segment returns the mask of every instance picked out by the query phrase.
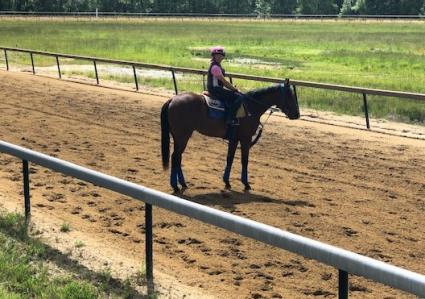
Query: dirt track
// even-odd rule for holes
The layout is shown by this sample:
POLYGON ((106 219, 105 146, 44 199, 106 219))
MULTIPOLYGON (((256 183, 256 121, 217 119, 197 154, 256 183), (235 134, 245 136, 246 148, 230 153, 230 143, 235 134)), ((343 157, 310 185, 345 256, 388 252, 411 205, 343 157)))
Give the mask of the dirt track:
MULTIPOLYGON (((253 191, 245 194, 240 181, 240 162, 238 154, 232 177, 233 192, 224 191, 221 177, 224 166, 226 146, 220 139, 209 139, 198 134, 193 135, 183 158, 183 165, 190 189, 183 195, 187 199, 271 225, 425 274, 425 141, 409 139, 300 121, 290 121, 280 117, 272 117, 260 142, 253 148, 250 160, 250 175, 253 191)), ((0 139, 17 144, 162 191, 169 192, 168 175, 162 171, 160 157, 159 110, 166 97, 107 89, 16 73, 0 72, 0 139)), ((154 248, 155 274, 165 296, 178 297, 185 293, 192 297, 210 296, 220 298, 278 298, 337 297, 337 273, 334 269, 159 209, 154 209, 154 248)), ((72 246, 72 241, 61 243, 63 236, 58 231, 60 223, 69 222, 73 230, 69 237, 82 239, 87 245, 80 257, 90 266, 98 267, 97 261, 102 261, 117 275, 133 274, 143 262, 144 238, 143 205, 136 201, 51 172, 38 166, 32 166, 31 173, 33 220, 40 223, 47 239, 55 234, 58 247, 72 246)), ((6 197, 0 197, 0 203, 9 208, 18 202, 21 189, 20 162, 10 156, 0 155, 0 191, 6 197)), ((409 295, 360 278, 351 278, 351 296, 355 298, 401 298, 409 295)))

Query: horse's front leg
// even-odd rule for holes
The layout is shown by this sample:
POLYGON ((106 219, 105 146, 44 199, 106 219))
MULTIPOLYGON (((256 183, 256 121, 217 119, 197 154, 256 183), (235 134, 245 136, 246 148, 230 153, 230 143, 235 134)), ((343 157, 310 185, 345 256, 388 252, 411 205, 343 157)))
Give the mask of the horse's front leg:
POLYGON ((242 141, 241 139, 241 161, 242 165, 241 180, 242 182, 245 186, 245 191, 251 190, 250 183, 249 185, 248 178, 248 169, 249 153, 251 140, 246 140, 242 141))
POLYGON ((227 189, 231 189, 230 181, 229 183, 231 169, 235 154, 238 142, 237 140, 233 139, 229 142, 228 148, 227 159, 227 160, 225 169, 223 177, 223 180, 225 184, 225 188, 227 189))

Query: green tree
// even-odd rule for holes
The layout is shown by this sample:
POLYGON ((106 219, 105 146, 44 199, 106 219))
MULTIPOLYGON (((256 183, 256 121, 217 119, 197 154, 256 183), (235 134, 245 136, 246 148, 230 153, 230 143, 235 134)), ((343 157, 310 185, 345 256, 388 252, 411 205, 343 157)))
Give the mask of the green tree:
POLYGON ((339 15, 349 15, 353 14, 353 0, 344 0, 340 9, 339 15))
POLYGON ((271 10, 273 14, 291 14, 295 12, 297 7, 297 0, 273 0, 271 3, 271 10))
POLYGON ((338 7, 336 3, 336 0, 298 0, 298 3, 297 12, 301 14, 335 14, 339 12, 338 7))
POLYGON ((355 10, 362 14, 377 15, 418 15, 423 5, 423 0, 358 0, 355 6, 355 10))
POLYGON ((423 7, 425 3, 425 1, 415 0, 400 0, 400 5, 399 9, 395 14, 415 15, 421 14, 420 13, 420 11, 423 7))
POLYGON ((115 12, 146 12, 169 13, 217 13, 246 14, 255 13, 260 16, 266 16, 270 14, 289 14, 293 13, 310 14, 357 14, 407 14, 412 15, 425 14, 425 0, 238 0, 158 0, 0 0, 0 10, 33 11, 93 11, 98 7, 100 11, 115 12))
POLYGON ((3 0, 5 1, 0 1, 0 11, 10 10, 9 9, 10 5, 9 1, 3 0))
POLYGON ((271 5, 269 1, 265 0, 256 0, 255 5, 255 13, 256 13, 258 17, 266 17, 270 15, 271 11, 271 5))
POLYGON ((354 5, 351 8, 353 14, 363 14, 361 15, 367 14, 366 9, 365 0, 356 0, 354 5))

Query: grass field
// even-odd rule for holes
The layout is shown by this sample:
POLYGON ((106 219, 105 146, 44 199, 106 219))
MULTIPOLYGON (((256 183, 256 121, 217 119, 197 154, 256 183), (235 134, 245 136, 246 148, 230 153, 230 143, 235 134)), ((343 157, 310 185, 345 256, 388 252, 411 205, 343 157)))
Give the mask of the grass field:
MULTIPOLYGON (((90 271, 74 262, 65 255, 43 243, 39 240, 27 234, 27 228, 24 217, 19 214, 0 211, 0 298, 16 299, 27 298, 53 298, 76 299, 115 298, 133 298, 137 295, 141 297, 131 286, 131 281, 121 282, 112 278, 110 272, 99 273, 90 271)), ((76 241, 75 247, 77 251, 80 244, 76 241)), ((156 295, 152 295, 145 298, 156 298, 156 295)))
MULTIPOLYGON (((425 93, 425 22, 402 22, 314 21, 304 22, 282 21, 222 21, 168 20, 164 21, 116 20, 83 21, 55 20, 25 20, 1 19, 0 24, 0 45, 64 53, 84 55, 206 69, 209 61, 208 47, 219 44, 225 46, 228 53, 227 60, 223 64, 227 71, 242 73, 346 85, 425 93)), ((302 89, 300 99, 302 106, 357 115, 363 114, 361 96, 334 92, 302 89)), ((425 103, 394 99, 373 97, 369 104, 372 117, 381 117, 413 122, 425 123, 425 103)), ((186 90, 201 90, 201 79, 191 79, 182 86, 186 90)), ((163 79, 146 79, 145 84, 169 87, 172 81, 163 79)), ((244 89, 256 88, 255 83, 245 81, 235 83, 244 89)), ((37 57, 36 65, 48 65, 55 62, 37 57)), ((12 60, 29 63, 28 56, 15 55, 12 60)), ((131 82, 133 76, 129 75, 122 80, 131 82)))

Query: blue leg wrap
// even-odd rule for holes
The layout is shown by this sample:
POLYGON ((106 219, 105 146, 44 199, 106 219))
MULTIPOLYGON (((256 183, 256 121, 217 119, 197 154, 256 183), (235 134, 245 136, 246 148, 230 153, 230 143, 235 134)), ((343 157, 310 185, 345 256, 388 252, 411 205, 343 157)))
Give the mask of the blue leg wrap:
POLYGON ((185 180, 182 169, 180 166, 177 172, 177 177, 179 182, 182 186, 185 185, 186 185, 185 180))
POLYGON ((231 166, 230 164, 230 166, 226 165, 225 171, 223 176, 223 180, 224 182, 228 182, 230 178, 231 166))
POLYGON ((174 166, 173 168, 172 166, 170 178, 170 183, 171 185, 174 189, 178 187, 177 184, 177 171, 174 166))
POLYGON ((247 169, 243 169, 241 175, 241 179, 242 183, 247 184, 248 182, 248 173, 247 169))

